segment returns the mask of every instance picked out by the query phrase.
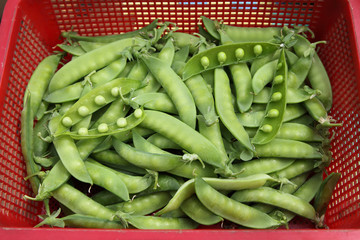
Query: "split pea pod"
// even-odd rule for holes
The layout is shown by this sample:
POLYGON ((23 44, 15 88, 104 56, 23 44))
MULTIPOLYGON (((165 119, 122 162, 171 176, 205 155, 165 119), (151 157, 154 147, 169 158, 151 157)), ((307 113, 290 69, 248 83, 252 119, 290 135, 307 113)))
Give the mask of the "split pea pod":
POLYGON ((140 45, 145 44, 145 41, 137 38, 130 38, 117 41, 111 43, 82 55, 66 64, 57 71, 52 78, 49 84, 49 88, 48 89, 50 93, 58 89, 62 88, 71 84, 95 70, 97 70, 108 65, 109 64, 122 56, 122 52, 126 47, 130 47, 136 45, 140 45))
POLYGON ((75 124, 80 121, 85 117, 91 114, 104 106, 109 103, 119 98, 119 93, 126 94, 140 86, 140 82, 138 81, 125 78, 119 78, 105 84, 100 88, 95 88, 89 92, 75 103, 71 107, 62 117, 61 122, 58 127, 55 133, 55 136, 58 136, 62 134, 75 124))
POLYGON ((288 71, 285 56, 284 50, 282 50, 279 60, 277 63, 278 68, 273 79, 272 83, 271 98, 267 105, 264 117, 260 125, 258 130, 255 135, 252 139, 252 144, 263 144, 268 143, 275 138, 282 124, 284 118, 286 107, 286 95, 288 71))
POLYGON ((145 110, 145 119, 141 122, 140 126, 142 127, 151 129, 167 138, 183 148, 190 153, 197 154, 201 160, 213 166, 221 168, 226 168, 225 164, 227 161, 227 159, 223 159, 217 148, 209 140, 194 129, 189 126, 180 120, 176 118, 165 113, 149 110, 145 110))
POLYGON ((272 218, 268 215, 256 209, 236 201, 222 194, 216 190, 207 183, 201 178, 195 178, 195 192, 202 204, 206 207, 212 212, 228 220, 246 227, 263 229, 276 227, 280 225, 280 222, 272 218))
POLYGON ((195 103, 190 91, 182 80, 174 71, 170 66, 164 65, 160 59, 150 56, 143 56, 142 59, 156 79, 158 80, 169 96, 172 100, 176 108, 181 120, 183 121, 191 127, 195 129, 196 123, 196 108, 195 103))
POLYGON ((185 80, 195 75, 199 74, 208 70, 214 69, 220 66, 225 66, 235 64, 241 62, 246 62, 255 59, 255 58, 265 56, 272 53, 278 49, 278 47, 276 44, 268 43, 259 43, 253 42, 251 43, 238 43, 222 45, 203 51, 195 55, 187 61, 183 73, 183 79, 185 80), (218 55, 220 52, 220 59, 218 55), (225 58, 221 57, 222 56, 226 56, 225 58), (258 49, 256 51, 253 49, 258 49))

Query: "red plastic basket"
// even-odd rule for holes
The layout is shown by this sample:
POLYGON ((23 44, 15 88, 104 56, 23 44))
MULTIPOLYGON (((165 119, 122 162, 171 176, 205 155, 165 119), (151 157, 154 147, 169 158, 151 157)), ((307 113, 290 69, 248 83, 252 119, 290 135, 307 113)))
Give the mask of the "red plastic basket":
POLYGON ((0 175, 0 234, 4 239, 25 236, 29 238, 55 238, 59 233, 63 237, 75 238, 84 237, 92 239, 101 237, 143 239, 205 238, 210 239, 228 238, 257 239, 286 239, 290 238, 305 239, 360 239, 360 203, 360 191, 359 186, 360 172, 360 121, 359 117, 360 109, 360 52, 359 48, 360 30, 360 1, 354 0, 262 0, 226 1, 201 0, 191 1, 173 0, 159 1, 61 0, 9 0, 5 8, 0 31, 0 175), (22 195, 31 194, 30 186, 24 179, 26 172, 20 148, 20 112, 22 108, 24 90, 28 80, 39 61, 51 52, 53 47, 61 41, 59 37, 60 33, 72 29, 83 35, 91 36, 120 33, 138 29, 148 24, 156 18, 176 23, 182 31, 190 33, 197 31, 197 25, 202 14, 212 19, 224 20, 225 24, 242 26, 261 27, 292 25, 307 25, 315 32, 316 40, 326 40, 328 44, 320 46, 319 55, 324 63, 330 77, 333 89, 334 101, 331 115, 339 121, 343 122, 343 126, 335 129, 332 147, 334 161, 328 169, 329 172, 341 172, 342 176, 336 188, 325 218, 330 230, 316 230, 300 223, 292 225, 293 230, 241 230, 207 229, 172 231, 56 229, 48 228, 36 229, 32 228, 40 219, 36 216, 42 212, 42 205, 36 202, 24 200, 22 195))

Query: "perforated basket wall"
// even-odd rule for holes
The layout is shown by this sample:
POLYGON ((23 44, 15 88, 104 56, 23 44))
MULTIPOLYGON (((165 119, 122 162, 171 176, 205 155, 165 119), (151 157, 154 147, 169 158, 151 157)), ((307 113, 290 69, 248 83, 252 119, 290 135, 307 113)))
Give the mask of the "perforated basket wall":
POLYGON ((323 61, 330 77, 333 89, 334 103, 331 115, 339 121, 343 122, 343 126, 333 130, 334 139, 332 145, 332 149, 334 160, 328 171, 342 172, 342 177, 337 186, 326 216, 326 222, 330 228, 360 228, 359 154, 360 120, 359 121, 360 104, 358 80, 359 76, 357 49, 354 40, 354 31, 347 1, 318 0, 258 1, 175 1, 171 0, 161 1, 111 1, 89 0, 51 0, 37 1, 15 0, 7 8, 14 12, 5 12, 3 22, 10 33, 6 40, 2 58, 3 64, 0 87, 0 226, 16 227, 25 226, 31 227, 39 221, 37 215, 41 213, 42 207, 41 203, 24 200, 23 196, 32 194, 29 184, 24 179, 26 173, 20 147, 20 112, 22 107, 24 91, 28 80, 39 61, 51 52, 53 46, 60 42, 59 32, 73 30, 83 35, 93 36, 120 33, 138 29, 148 24, 156 18, 176 23, 180 31, 191 33, 196 32, 200 16, 204 15, 212 19, 223 20, 225 24, 242 26, 261 27, 292 25, 307 25, 315 32, 316 40, 326 40, 327 44, 319 45, 319 56, 323 61))

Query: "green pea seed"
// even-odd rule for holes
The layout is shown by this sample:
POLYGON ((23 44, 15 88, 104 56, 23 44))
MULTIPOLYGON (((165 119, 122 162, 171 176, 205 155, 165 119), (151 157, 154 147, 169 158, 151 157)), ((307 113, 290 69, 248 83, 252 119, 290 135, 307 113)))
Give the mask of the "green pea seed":
POLYGON ((283 82, 284 80, 284 79, 283 75, 277 75, 274 79, 273 83, 275 84, 279 84, 283 82))
POLYGON ((279 111, 276 109, 270 109, 267 114, 267 117, 272 118, 278 117, 279 115, 279 111))
POLYGON ((87 116, 89 113, 89 109, 85 106, 80 106, 78 109, 78 114, 83 117, 87 116))
POLYGON ((205 70, 210 64, 210 62, 208 57, 204 56, 205 57, 202 57, 200 61, 201 61, 201 64, 204 68, 205 70))
POLYGON ((64 117, 62 121, 62 124, 66 127, 71 127, 73 122, 71 118, 69 117, 64 117))
POLYGON ((98 126, 98 130, 100 133, 104 133, 108 131, 109 129, 107 124, 105 123, 103 123, 98 126))
POLYGON ((281 62, 277 64, 277 70, 278 70, 282 67, 283 63, 281 62))
POLYGON ((142 117, 143 113, 142 109, 139 108, 135 110, 134 113, 135 118, 139 118, 138 119, 142 117))
POLYGON ((280 101, 282 97, 282 94, 279 92, 275 92, 271 97, 271 101, 277 102, 275 101, 280 101))
POLYGON ((106 102, 105 98, 101 95, 97 95, 99 96, 96 96, 94 101, 95 101, 96 104, 100 106, 105 104, 106 102))
POLYGON ((117 126, 121 128, 126 126, 127 125, 127 121, 126 118, 122 117, 120 118, 118 118, 117 123, 116 121, 117 126))
POLYGON ((115 97, 119 96, 119 88, 115 87, 111 89, 111 94, 114 98, 115 97))
POLYGON ((237 48, 235 51, 235 55, 238 61, 242 59, 244 57, 245 53, 243 49, 241 48, 237 48))
POLYGON ((257 57, 258 56, 262 53, 263 49, 261 45, 258 44, 254 46, 254 53, 257 57))
POLYGON ((79 127, 78 134, 83 136, 85 135, 88 135, 88 129, 84 127, 80 128, 79 127))
POLYGON ((268 124, 264 124, 266 125, 263 125, 260 129, 264 132, 268 133, 272 131, 273 129, 274 128, 270 125, 268 124))
POLYGON ((225 62, 227 57, 225 53, 223 52, 219 52, 217 56, 218 58, 219 63, 222 64, 225 62))

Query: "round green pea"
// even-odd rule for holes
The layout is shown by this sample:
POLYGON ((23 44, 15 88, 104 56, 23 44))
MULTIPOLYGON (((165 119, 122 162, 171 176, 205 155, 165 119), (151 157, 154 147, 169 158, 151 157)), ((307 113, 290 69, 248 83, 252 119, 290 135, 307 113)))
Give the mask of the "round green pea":
POLYGON ((284 80, 284 79, 283 75, 277 75, 274 79, 273 83, 275 84, 279 84, 283 82, 284 80))
POLYGON ((254 53, 257 57, 258 56, 262 53, 263 49, 261 45, 258 44, 254 46, 253 51, 254 49, 254 53))
POLYGON ((78 134, 83 136, 88 134, 88 129, 84 127, 80 128, 79 127, 78 134))
POLYGON ((241 48, 237 48, 235 51, 235 57, 236 57, 238 61, 242 59, 244 57, 245 53, 243 49, 241 48))
POLYGON ((202 66, 204 67, 205 70, 210 64, 209 58, 205 56, 203 56, 200 61, 202 66))
POLYGON ((219 52, 217 56, 219 63, 222 64, 226 61, 227 57, 225 52, 219 52))
POLYGON ((100 133, 104 133, 108 131, 109 129, 107 124, 105 123, 103 123, 98 126, 98 130, 100 133))
POLYGON ((280 92, 276 92, 274 93, 273 93, 271 97, 271 101, 276 101, 274 102, 279 101, 282 99, 282 94, 280 92))
POLYGON ((114 98, 115 97, 119 96, 119 88, 115 87, 111 89, 111 94, 114 98))
POLYGON ((267 124, 263 125, 260 129, 261 130, 264 132, 268 133, 272 131, 273 129, 273 127, 271 125, 267 124))
POLYGON ((277 64, 277 70, 278 70, 282 67, 283 63, 281 62, 277 64))
POLYGON ((101 95, 97 95, 99 96, 96 96, 94 101, 95 101, 96 104, 100 106, 105 104, 106 102, 105 98, 101 95))
POLYGON ((72 119, 69 117, 64 117, 62 120, 62 124, 66 127, 71 127, 73 123, 72 119))
POLYGON ((118 118, 116 123, 118 127, 122 128, 126 126, 127 125, 127 121, 126 118, 120 117, 122 118, 118 118))
POLYGON ((85 106, 80 106, 78 109, 78 114, 83 117, 87 116, 89 113, 89 109, 85 106))
POLYGON ((267 117, 274 118, 279 116, 279 111, 276 109, 270 109, 267 114, 267 117))
POLYGON ((143 114, 143 113, 142 109, 139 108, 135 110, 134 113, 135 118, 141 118, 143 114))

